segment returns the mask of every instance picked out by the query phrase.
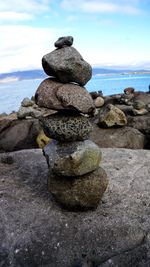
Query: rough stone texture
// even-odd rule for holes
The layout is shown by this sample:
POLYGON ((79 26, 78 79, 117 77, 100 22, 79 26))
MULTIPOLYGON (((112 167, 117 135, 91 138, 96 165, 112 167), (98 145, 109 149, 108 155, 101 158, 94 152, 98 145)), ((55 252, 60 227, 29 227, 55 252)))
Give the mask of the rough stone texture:
POLYGON ((146 92, 139 91, 141 92, 136 92, 135 91, 133 100, 134 102, 137 101, 141 101, 146 105, 150 103, 150 93, 148 92, 144 93, 146 92))
MULTIPOLYGON (((92 133, 90 135, 90 139, 97 143, 101 147, 120 147, 137 149, 147 147, 145 148, 150 148, 150 125, 149 114, 141 116, 127 116, 128 122, 129 127, 117 128, 113 128, 103 129, 92 123, 93 129, 92 133)), ((41 131, 41 127, 38 120, 36 119, 21 120, 17 120, 16 112, 12 114, 8 116, 0 117, 0 152, 5 151, 10 151, 28 148, 33 148, 37 147, 36 138, 41 131)))
POLYGON ((129 267, 148 267, 150 263, 150 193, 150 184, 149 180, 150 166, 150 151, 142 150, 114 149, 102 149, 103 157, 102 166, 106 171, 109 178, 109 185, 98 208, 94 211, 82 212, 67 212, 59 207, 49 193, 47 187, 47 165, 41 150, 29 150, 10 153, 0 155, 1 160, 0 167, 0 256, 0 267, 70 267, 85 266, 86 263, 94 267, 106 267, 110 266, 129 267))
POLYGON ((85 175, 73 178, 74 177, 66 177, 58 176, 51 172, 49 174, 48 183, 48 187, 49 191, 53 194, 56 199, 61 205, 67 209, 72 211, 76 210, 80 211, 81 210, 96 209, 108 185, 108 180, 106 172, 101 168, 101 167, 96 170, 95 171, 85 175))
POLYGON ((73 43, 73 37, 71 36, 64 36, 66 37, 62 37, 58 38, 58 39, 54 44, 55 47, 60 48, 64 47, 65 46, 71 46, 73 43))
POLYGON ((62 103, 58 100, 57 95, 57 91, 59 87, 63 86, 63 84, 58 82, 57 81, 53 79, 48 78, 41 82, 41 83, 37 89, 35 95, 35 101, 37 105, 41 107, 45 107, 47 108, 59 110, 59 109, 63 109, 62 103))
POLYGON ((114 128, 103 129, 94 124, 93 125, 93 130, 90 135, 90 140, 91 140, 96 143, 99 147, 112 148, 116 147, 117 148, 122 148, 139 149, 143 149, 145 145, 145 136, 140 132, 136 129, 130 127, 114 128))
POLYGON ((56 81, 48 78, 43 81, 39 86, 35 94, 35 98, 36 104, 42 107, 58 110, 66 109, 71 110, 75 110, 82 113, 89 113, 93 112, 94 108, 94 103, 90 95, 85 88, 74 84, 63 84, 56 81))
POLYGON ((82 113, 92 113, 94 110, 95 109, 93 100, 91 96, 86 90, 85 88, 72 84, 64 84, 66 85, 61 86, 57 92, 57 96, 59 100, 62 104, 63 103, 64 108, 71 108, 76 110, 82 113))
POLYGON ((92 126, 90 122, 89 123, 89 119, 81 115, 69 115, 65 114, 65 115, 60 112, 49 116, 41 118, 40 121, 45 134, 51 138, 61 141, 71 141, 84 140, 88 139, 89 135, 92 130, 92 126))
POLYGON ((150 113, 147 114, 147 115, 132 117, 134 116, 128 116, 127 118, 128 122, 128 126, 132 127, 139 130, 141 132, 145 135, 145 148, 146 148, 150 149, 150 113))
POLYGON ((127 123, 126 117, 122 110, 118 109, 118 108, 111 104, 108 105, 100 110, 99 117, 99 125, 105 127, 107 127, 122 126, 126 125, 127 123))
POLYGON ((41 131, 41 127, 37 119, 21 120, 14 119, 9 116, 4 117, 6 118, 1 118, 0 121, 0 152, 9 151, 13 151, 23 149, 33 148, 37 148, 38 146, 36 142, 36 138, 40 131, 41 131))
POLYGON ((129 128, 130 127, 132 127, 139 130, 140 131, 145 134, 150 134, 150 113, 147 114, 142 116, 128 116, 127 119, 129 128))
POLYGON ((57 49, 46 55, 42 58, 42 65, 44 70, 47 75, 56 77, 59 81, 64 83, 75 82, 83 86, 84 85, 91 79, 92 73, 92 69, 90 65, 84 60, 77 50, 73 47, 64 47, 60 49, 57 49))
POLYGON ((70 177, 71 176, 80 176, 95 170, 98 168, 101 160, 101 153, 100 149, 96 144, 89 140, 72 142, 70 143, 60 143, 56 141, 53 140, 53 141, 44 147, 44 151, 43 152, 46 158, 49 167, 51 171, 58 175, 66 176, 70 177))

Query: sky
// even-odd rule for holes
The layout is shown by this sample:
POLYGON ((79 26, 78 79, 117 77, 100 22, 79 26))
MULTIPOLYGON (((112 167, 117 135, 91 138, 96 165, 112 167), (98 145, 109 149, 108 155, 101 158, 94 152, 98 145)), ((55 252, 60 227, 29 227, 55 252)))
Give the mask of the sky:
POLYGON ((5 0, 0 2, 0 73, 25 70, 36 69, 42 68, 41 63, 42 56, 54 50, 54 43, 59 37, 71 35, 74 39, 73 45, 79 52, 87 62, 93 66, 108 67, 110 66, 121 67, 145 68, 150 69, 150 0, 5 0))

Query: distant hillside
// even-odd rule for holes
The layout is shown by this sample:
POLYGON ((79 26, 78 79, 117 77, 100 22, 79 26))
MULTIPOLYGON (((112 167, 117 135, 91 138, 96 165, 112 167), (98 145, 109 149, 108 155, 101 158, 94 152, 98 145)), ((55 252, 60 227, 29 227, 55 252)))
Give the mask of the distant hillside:
MULTIPOLYGON (((37 69, 39 70, 34 70, 20 71, 8 73, 4 73, 0 74, 0 81, 19 80, 37 79, 43 79, 47 77, 47 76, 42 69, 37 69)), ((94 68, 92 69, 92 73, 93 77, 95 75, 101 74, 105 75, 110 74, 114 74, 131 73, 135 72, 142 73, 149 73, 150 71, 144 70, 130 70, 126 69, 122 70, 123 69, 116 69, 94 68)))
POLYGON ((18 78, 18 80, 32 79, 36 79, 43 78, 47 77, 43 70, 42 69, 40 70, 34 70, 20 71, 8 73, 4 73, 0 74, 0 79, 13 78, 18 78))
POLYGON ((146 70, 142 70, 141 68, 141 70, 125 69, 116 69, 110 68, 112 69, 102 68, 94 68, 92 69, 92 73, 93 75, 102 74, 107 74, 105 75, 110 74, 119 74, 132 73, 136 72, 137 73, 149 73, 150 71, 146 70))

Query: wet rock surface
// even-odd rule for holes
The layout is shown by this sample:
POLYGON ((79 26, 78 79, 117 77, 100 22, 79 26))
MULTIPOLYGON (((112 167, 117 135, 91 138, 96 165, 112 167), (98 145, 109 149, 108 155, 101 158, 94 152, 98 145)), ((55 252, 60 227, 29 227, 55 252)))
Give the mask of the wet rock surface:
POLYGON ((150 151, 142 150, 114 149, 102 149, 103 159, 101 166, 106 170, 109 178, 109 185, 101 203, 95 211, 79 212, 67 212, 59 207, 49 193, 47 187, 47 174, 48 170, 46 162, 41 150, 24 150, 7 154, 0 154, 0 246, 0 266, 3 267, 61 267, 87 266, 84 264, 89 264, 93 267, 105 267, 109 266, 134 267, 132 266, 142 267, 149 266, 150 260, 150 226, 149 221, 150 185, 149 180, 150 164, 150 151))

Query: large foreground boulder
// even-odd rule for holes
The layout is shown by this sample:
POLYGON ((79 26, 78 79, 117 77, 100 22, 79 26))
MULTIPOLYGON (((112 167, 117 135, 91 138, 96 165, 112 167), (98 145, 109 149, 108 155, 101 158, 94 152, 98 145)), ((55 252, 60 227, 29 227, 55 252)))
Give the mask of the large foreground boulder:
POLYGON ((128 119, 128 126, 132 127, 138 130, 145 135, 145 148, 150 149, 150 113, 147 114, 142 116, 128 116, 127 121, 128 119))
POLYGON ((101 203, 95 211, 81 212, 67 212, 59 207, 55 202, 47 188, 47 177, 48 171, 46 162, 41 150, 24 150, 7 154, 0 154, 0 243, 0 267, 75 267, 80 266, 105 267, 110 266, 131 267, 135 266, 140 267, 150 266, 150 225, 149 221, 150 201, 150 185, 149 181, 150 165, 150 151, 142 150, 114 149, 102 149, 103 157, 102 167, 106 170, 107 174, 110 179, 109 185, 101 203))
POLYGON ((148 134, 150 134, 150 113, 147 114, 142 116, 128 116, 127 118, 128 122, 128 126, 137 129, 143 133, 147 135, 148 134))
POLYGON ((99 147, 110 148, 120 148, 139 149, 144 149, 146 140, 144 135, 139 131, 138 130, 131 127, 113 128, 104 129, 99 127, 95 124, 93 124, 93 130, 91 134, 90 135, 90 140, 94 141, 99 147))
POLYGON ((4 152, 7 151, 9 152, 22 149, 37 148, 38 146, 36 142, 36 139, 41 130, 41 127, 39 123, 38 119, 32 119, 32 118, 27 120, 25 119, 19 120, 14 116, 7 116, 0 119, 0 152, 4 152))

